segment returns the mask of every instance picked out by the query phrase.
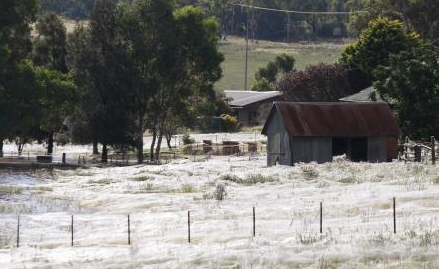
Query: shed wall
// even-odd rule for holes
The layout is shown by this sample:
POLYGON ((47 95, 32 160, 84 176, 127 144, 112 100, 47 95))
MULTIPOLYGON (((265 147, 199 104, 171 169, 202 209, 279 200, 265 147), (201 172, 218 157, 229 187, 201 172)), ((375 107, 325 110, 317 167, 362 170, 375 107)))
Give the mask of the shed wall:
POLYGON ((275 113, 267 129, 267 136, 268 140, 267 149, 267 165, 270 166, 276 165, 276 163, 283 165, 292 165, 291 153, 290 148, 290 139, 281 119, 277 113, 275 113))
POLYGON ((322 137, 316 138, 291 138, 291 147, 293 163, 304 162, 312 162, 323 163, 332 161, 332 138, 322 137))

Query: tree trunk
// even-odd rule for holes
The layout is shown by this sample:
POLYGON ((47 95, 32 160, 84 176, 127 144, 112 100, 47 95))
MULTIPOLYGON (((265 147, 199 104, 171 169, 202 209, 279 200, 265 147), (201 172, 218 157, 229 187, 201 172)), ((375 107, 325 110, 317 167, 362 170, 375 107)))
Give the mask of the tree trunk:
POLYGON ((154 151, 156 140, 157 134, 157 132, 156 128, 153 128, 153 138, 151 143, 150 152, 150 161, 154 161, 154 151))
POLYGON ((106 141, 102 143, 102 149, 101 162, 103 163, 107 163, 108 159, 108 154, 107 143, 106 141))
POLYGON ((143 127, 140 127, 142 128, 138 130, 137 141, 136 140, 137 154, 137 159, 139 164, 142 164, 144 161, 144 155, 143 148, 144 144, 143 139, 143 127))
POLYGON ((159 132, 157 144, 155 156, 155 158, 158 162, 160 159, 161 143, 162 142, 163 134, 162 130, 159 131, 159 132))
POLYGON ((168 148, 171 150, 172 150, 172 144, 171 146, 172 139, 172 135, 165 135, 166 140, 168 148))
POLYGON ((51 155, 53 154, 54 142, 54 133, 50 132, 48 135, 48 140, 47 155, 51 155))
POLYGON ((0 157, 3 157, 3 144, 4 146, 3 140, 4 139, 0 138, 0 157))
POLYGON ((93 155, 99 155, 98 144, 98 143, 95 139, 93 142, 93 155))

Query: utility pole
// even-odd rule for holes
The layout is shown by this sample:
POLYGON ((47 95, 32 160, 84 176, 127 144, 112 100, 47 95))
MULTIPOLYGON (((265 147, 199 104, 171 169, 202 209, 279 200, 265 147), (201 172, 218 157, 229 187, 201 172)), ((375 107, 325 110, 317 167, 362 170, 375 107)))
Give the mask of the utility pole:
POLYGON ((290 13, 287 13, 287 36, 286 43, 289 43, 290 41, 290 30, 291 26, 290 13))
POLYGON ((245 59, 245 91, 248 91, 248 62, 249 44, 249 11, 247 8, 247 15, 246 32, 246 42, 245 59))
POLYGON ((255 11, 254 6, 254 0, 252 0, 252 15, 251 20, 252 18, 251 25, 252 41, 253 44, 255 42, 254 38, 255 40, 255 24, 254 9, 255 11))

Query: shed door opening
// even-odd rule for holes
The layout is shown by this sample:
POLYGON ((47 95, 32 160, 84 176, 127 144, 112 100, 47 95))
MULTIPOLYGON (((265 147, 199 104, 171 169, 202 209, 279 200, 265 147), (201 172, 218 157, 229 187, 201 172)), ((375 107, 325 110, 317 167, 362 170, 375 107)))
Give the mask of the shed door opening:
POLYGON ((341 138, 336 137, 332 138, 332 156, 339 156, 344 154, 348 155, 349 149, 349 139, 347 138, 341 138))
POLYGON ((368 160, 368 153, 367 155, 368 149, 368 139, 366 138, 352 138, 351 141, 351 154, 350 159, 355 162, 366 161, 368 160))

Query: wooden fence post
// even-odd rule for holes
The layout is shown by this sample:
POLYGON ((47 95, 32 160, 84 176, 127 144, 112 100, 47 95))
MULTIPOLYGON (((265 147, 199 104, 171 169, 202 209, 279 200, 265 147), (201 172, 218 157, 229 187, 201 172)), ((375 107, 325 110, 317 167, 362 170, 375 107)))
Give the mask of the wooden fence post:
POLYGON ((435 144, 435 137, 433 136, 431 136, 431 142, 432 146, 431 144, 432 154, 432 164, 435 165, 436 159, 435 144))
POLYGON ((190 215, 190 211, 188 211, 188 243, 191 243, 191 230, 190 215))
POLYGON ((74 217, 75 216, 71 215, 71 245, 73 248, 74 244, 74 217))
POLYGON ((421 146, 416 144, 414 147, 415 161, 416 162, 421 162, 422 160, 422 150, 421 146))
POLYGON ((407 162, 408 158, 408 148, 407 144, 409 143, 409 139, 407 135, 405 138, 404 152, 404 156, 405 160, 403 161, 407 162))
POLYGON ((127 222, 128 226, 128 245, 132 244, 131 243, 130 234, 131 234, 130 227, 130 215, 128 214, 127 222))
POLYGON ((62 163, 65 164, 66 162, 66 153, 63 153, 62 156, 62 163))
POLYGON ((256 227, 255 223, 256 225, 256 220, 255 215, 256 217, 255 212, 255 207, 253 207, 253 237, 255 237, 256 233, 256 227))
POLYGON ((393 197, 393 233, 396 234, 396 199, 397 198, 393 197))
POLYGON ((16 244, 17 248, 19 248, 20 236, 20 215, 18 215, 17 224, 17 237, 16 242, 17 240, 16 244))
POLYGON ((322 226, 323 222, 323 205, 321 201, 320 203, 320 234, 324 233, 323 232, 322 226))

